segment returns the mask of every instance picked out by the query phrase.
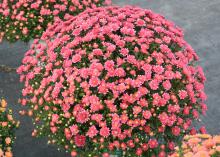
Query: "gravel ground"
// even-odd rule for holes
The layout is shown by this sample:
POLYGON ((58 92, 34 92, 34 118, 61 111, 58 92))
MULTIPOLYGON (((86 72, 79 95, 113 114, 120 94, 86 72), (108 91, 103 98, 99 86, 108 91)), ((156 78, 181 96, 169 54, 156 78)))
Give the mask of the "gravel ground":
MULTIPOLYGON (((220 51, 220 17, 220 0, 183 0, 185 1, 176 0, 113 0, 114 4, 122 6, 127 5, 133 5, 140 6, 143 8, 151 9, 155 12, 162 14, 168 19, 174 21, 179 26, 183 28, 185 33, 185 38, 197 52, 200 57, 200 64, 204 69, 207 77, 206 90, 208 97, 207 104, 209 108, 206 116, 202 118, 202 122, 195 125, 206 125, 208 132, 212 134, 220 133, 220 109, 218 106, 220 103, 219 95, 220 97, 220 67, 220 51)), ((9 105, 14 111, 16 118, 21 121, 21 128, 16 132, 17 138, 14 148, 14 157, 60 157, 69 156, 63 152, 57 151, 56 147, 47 145, 46 139, 36 139, 31 137, 32 124, 30 118, 22 117, 17 114, 21 108, 17 101, 20 96, 22 86, 19 82, 19 78, 14 72, 8 73, 0 70, 0 97, 4 97, 8 100, 9 105)), ((0 65, 3 64, 14 68, 20 65, 23 56, 29 45, 21 42, 10 44, 6 42, 0 43, 0 65)))

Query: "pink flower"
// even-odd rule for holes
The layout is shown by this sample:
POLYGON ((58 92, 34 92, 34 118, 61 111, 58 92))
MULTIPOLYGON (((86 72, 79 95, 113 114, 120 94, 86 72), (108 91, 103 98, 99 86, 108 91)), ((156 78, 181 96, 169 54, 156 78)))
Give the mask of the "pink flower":
POLYGON ((146 110, 144 111, 143 112, 143 116, 146 120, 150 119, 152 115, 150 111, 146 110))
POLYGON ((150 148, 152 148, 152 149, 157 147, 158 145, 158 143, 156 139, 150 139, 148 142, 150 148))
POLYGON ((205 114, 207 110, 208 109, 206 104, 202 103, 201 105, 202 113, 205 114))
POLYGON ((197 132, 195 128, 192 128, 190 131, 190 135, 195 135, 197 132))
POLYGON ((100 83, 100 81, 98 77, 92 77, 91 79, 90 77, 89 84, 91 87, 97 87, 100 83))
POLYGON ((168 115, 164 112, 160 114, 159 115, 158 117, 160 121, 163 125, 166 125, 167 124, 169 119, 168 115))
POLYGON ((107 49, 109 52, 113 52, 116 48, 116 46, 112 44, 108 46, 107 49))
POLYGON ((117 68, 115 71, 115 75, 119 77, 124 77, 126 74, 123 68, 117 68))
POLYGON ((136 153, 137 156, 141 156, 143 152, 142 148, 137 148, 136 153))
POLYGON ((173 125, 176 121, 177 119, 175 114, 171 114, 173 115, 169 116, 169 119, 167 125, 169 126, 173 126, 173 125))
POLYGON ((149 38, 153 36, 154 32, 147 29, 142 28, 138 34, 139 36, 145 38, 143 37, 148 38, 149 38))
POLYGON ((98 88, 99 92, 105 94, 108 92, 108 89, 105 83, 101 83, 98 88))
POLYGON ((110 131, 108 127, 102 127, 100 130, 100 135, 106 138, 107 137, 110 135, 110 131))
POLYGON ((86 79, 87 77, 88 79, 89 73, 89 69, 85 68, 81 68, 83 69, 80 69, 80 75, 81 77, 86 79))
POLYGON ((170 43, 171 39, 170 37, 166 36, 164 36, 163 39, 164 42, 168 44, 170 43))
POLYGON ((86 137, 82 135, 78 135, 78 133, 74 138, 74 139, 76 146, 80 147, 84 147, 86 143, 86 137))
POLYGON ((107 71, 114 69, 114 61, 110 60, 109 60, 105 62, 104 67, 107 71))
POLYGON ((192 113, 194 118, 198 119, 199 118, 199 114, 197 110, 193 109, 192 113))
POLYGON ((141 105, 139 106, 146 107, 148 106, 148 103, 146 99, 140 99, 139 104, 141 105))
POLYGON ((168 105, 168 112, 172 113, 176 113, 174 112, 179 113, 180 111, 180 106, 178 105, 168 105))
POLYGON ((204 91, 201 91, 199 92, 199 96, 204 102, 207 98, 207 96, 204 91))
POLYGON ((98 102, 99 103, 92 103, 90 106, 91 111, 94 112, 101 110, 103 107, 103 105, 102 104, 98 102))
POLYGON ((172 131, 173 135, 178 136, 179 136, 180 132, 180 128, 176 126, 175 125, 172 129, 172 131))
POLYGON ((57 122, 59 118, 59 115, 57 114, 53 114, 52 117, 52 122, 57 122))
POLYGON ((163 45, 160 45, 161 52, 166 53, 172 52, 171 51, 167 45, 161 44, 163 45))
POLYGON ((91 138, 92 138, 97 135, 98 131, 94 125, 92 125, 89 129, 86 135, 90 137, 91 138))
POLYGON ((120 51, 123 56, 127 56, 129 52, 130 51, 126 48, 121 49, 120 51))
POLYGON ((24 29, 23 27, 22 33, 25 35, 27 35, 28 31, 29 30, 25 27, 24 29))
POLYGON ((67 128, 65 128, 64 131, 65 136, 67 140, 70 140, 72 136, 70 130, 67 128))
POLYGON ((199 129, 201 133, 202 134, 206 134, 207 132, 205 127, 203 126, 199 129))
POLYGON ((168 147, 170 150, 174 150, 175 146, 175 143, 173 142, 168 142, 168 147))
POLYGON ((65 104, 61 104, 63 105, 61 106, 63 111, 66 112, 70 109, 70 105, 66 103, 63 103, 65 104))
POLYGON ((57 132, 57 127, 51 127, 50 129, 53 134, 57 132))
POLYGON ((94 55, 99 56, 103 55, 103 53, 101 49, 94 49, 93 52, 94 55))
MULTIPOLYGON (((61 49, 61 53, 64 58, 69 58, 70 55, 71 57, 72 51, 72 50, 66 47, 64 47, 61 49)), ((74 63, 74 62, 73 61, 73 63, 74 63)))
POLYGON ((173 71, 165 71, 165 77, 166 79, 170 79, 170 80, 174 78, 174 76, 175 76, 173 71))
POLYGON ((103 118, 103 115, 101 114, 94 114, 91 116, 91 120, 94 120, 99 123, 99 121, 100 123, 103 118))
POLYGON ((81 60, 81 55, 77 54, 73 56, 72 57, 72 62, 75 63, 82 61, 81 60))
POLYGON ((88 121, 89 120, 89 116, 90 116, 89 112, 85 110, 80 110, 82 111, 79 111, 76 117, 76 121, 79 123, 84 123, 88 121))
POLYGON ((153 67, 154 72, 158 74, 162 74, 164 72, 164 68, 162 66, 158 65, 157 65, 153 67))
POLYGON ((162 84, 164 88, 164 89, 169 90, 170 90, 171 86, 171 84, 169 80, 167 80, 162 83, 162 84))
POLYGON ((180 99, 185 99, 187 96, 187 92, 184 90, 180 90, 178 96, 179 94, 180 99))
POLYGON ((154 80, 150 81, 149 85, 152 90, 157 90, 159 86, 159 84, 157 80, 154 80))
POLYGON ((79 130, 77 125, 73 125, 69 127, 72 134, 73 135, 75 135, 79 133, 79 130))
POLYGON ((128 119, 128 116, 125 114, 121 115, 121 121, 124 125, 127 121, 128 119))
POLYGON ((141 19, 138 19, 136 23, 138 27, 139 26, 144 26, 145 25, 145 21, 141 19))
POLYGON ((141 107, 137 106, 134 106, 133 109, 133 114, 137 114, 136 115, 140 113, 142 111, 141 107))

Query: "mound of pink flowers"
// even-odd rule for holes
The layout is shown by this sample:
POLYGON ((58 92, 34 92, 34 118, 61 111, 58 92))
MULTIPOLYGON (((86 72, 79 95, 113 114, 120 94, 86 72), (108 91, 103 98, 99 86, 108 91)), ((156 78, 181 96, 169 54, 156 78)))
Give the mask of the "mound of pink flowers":
POLYGON ((71 15, 76 15, 83 11, 87 8, 95 8, 100 6, 105 5, 111 4, 111 0, 2 0, 0 4, 0 40, 5 39, 10 42, 14 42, 18 40, 21 40, 26 42, 32 39, 39 38, 46 29, 50 25, 58 18, 64 20, 71 15))
POLYGON ((71 152, 72 156, 99 156, 108 157, 110 153, 128 157, 139 156, 155 156, 164 157, 174 150, 175 146, 180 143, 183 136, 191 131, 195 131, 191 126, 192 120, 199 118, 199 113, 205 113, 207 108, 204 102, 206 96, 204 89, 205 76, 201 67, 196 65, 198 57, 193 49, 183 38, 182 30, 163 17, 150 11, 139 8, 125 7, 107 7, 103 8, 89 9, 65 22, 58 21, 43 34, 40 40, 35 40, 31 48, 26 54, 21 65, 17 71, 20 75, 20 79, 24 84, 22 104, 30 107, 28 112, 35 120, 36 129, 32 135, 47 136, 50 143, 56 144, 71 152))

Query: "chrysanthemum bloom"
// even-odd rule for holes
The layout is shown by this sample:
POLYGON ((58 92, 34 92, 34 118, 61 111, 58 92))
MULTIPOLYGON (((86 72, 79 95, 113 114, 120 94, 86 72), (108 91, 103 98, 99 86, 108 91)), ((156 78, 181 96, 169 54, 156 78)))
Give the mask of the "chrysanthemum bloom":
POLYGON ((0 42, 3 37, 10 42, 14 42, 18 40, 29 41, 30 39, 39 38, 42 34, 47 28, 49 26, 58 18, 64 20, 69 18, 69 16, 74 15, 74 16, 85 10, 87 8, 95 8, 103 5, 107 5, 111 4, 111 0, 3 0, 0 5, 0 42))
POLYGON ((194 64, 198 59, 196 53, 184 39, 181 29, 161 16, 150 11, 139 8, 127 7, 107 7, 103 8, 89 9, 77 16, 71 18, 65 22, 57 21, 42 35, 41 40, 36 40, 24 57, 22 64, 17 70, 25 84, 23 95, 28 97, 21 100, 21 104, 30 106, 36 120, 42 122, 37 124, 37 133, 48 136, 51 141, 64 146, 74 157, 78 154, 85 156, 98 156, 116 153, 120 156, 165 156, 175 148, 183 135, 191 131, 192 120, 198 118, 199 111, 205 113, 206 107, 204 103, 205 98, 204 87, 205 77, 200 66, 194 64), (58 114, 60 118, 50 118, 54 114, 58 114), (52 128, 53 132, 48 132, 48 127, 52 128))

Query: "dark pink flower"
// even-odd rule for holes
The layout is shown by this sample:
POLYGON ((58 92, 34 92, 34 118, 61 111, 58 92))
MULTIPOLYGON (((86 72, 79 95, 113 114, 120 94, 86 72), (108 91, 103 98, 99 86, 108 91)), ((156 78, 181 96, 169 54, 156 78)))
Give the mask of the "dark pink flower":
POLYGON ((84 147, 86 143, 86 136, 81 135, 77 134, 74 138, 74 139, 76 146, 80 147, 84 147))
POLYGON ((153 149, 154 147, 155 149, 158 145, 158 143, 156 139, 150 139, 148 142, 149 147, 153 149))
POLYGON ((180 132, 181 131, 179 127, 175 126, 172 128, 172 131, 173 135, 178 136, 179 136, 180 132))

